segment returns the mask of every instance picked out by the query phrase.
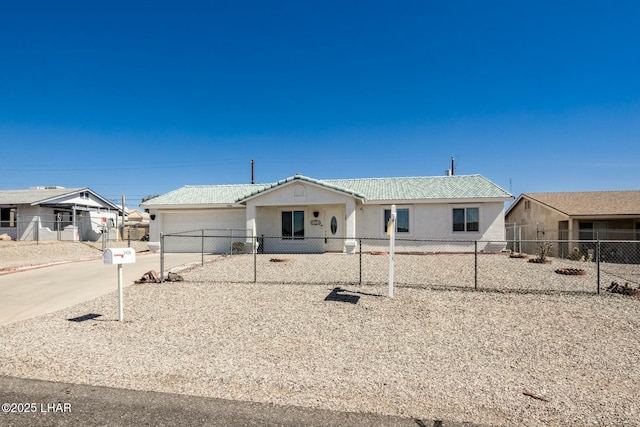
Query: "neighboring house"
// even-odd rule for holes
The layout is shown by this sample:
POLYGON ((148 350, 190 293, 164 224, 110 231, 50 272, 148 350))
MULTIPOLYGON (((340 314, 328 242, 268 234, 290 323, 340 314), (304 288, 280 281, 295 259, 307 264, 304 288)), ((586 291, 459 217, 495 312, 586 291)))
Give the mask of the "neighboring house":
POLYGON ((296 175, 271 184, 186 186, 149 200, 140 205, 150 213, 150 242, 159 242, 161 234, 198 230, 239 230, 243 235, 272 237, 270 250, 295 253, 341 252, 353 253, 357 250, 358 238, 379 238, 381 242, 388 240, 386 227, 392 204, 397 206, 397 238, 503 241, 504 237, 504 203, 514 198, 511 194, 480 175, 458 176, 347 179, 318 180, 300 175, 296 175))
POLYGON ((14 240, 47 240, 96 241, 102 238, 103 232, 108 232, 110 239, 117 239, 116 231, 118 214, 120 210, 116 205, 88 188, 40 187, 35 187, 30 189, 20 190, 0 190, 0 234, 6 233, 14 240))
MULTIPOLYGON (((594 192, 523 193, 507 210, 506 215, 507 239, 513 240, 638 240, 640 233, 640 191, 602 191, 594 192)), ((557 245, 555 255, 567 255, 569 250, 574 250, 565 243, 557 245)))
MULTIPOLYGON (((124 221, 124 234, 123 239, 139 240, 144 238, 148 235, 150 218, 148 213, 135 209, 125 208, 127 215, 124 221)), ((118 217, 121 222, 123 217, 118 217)))

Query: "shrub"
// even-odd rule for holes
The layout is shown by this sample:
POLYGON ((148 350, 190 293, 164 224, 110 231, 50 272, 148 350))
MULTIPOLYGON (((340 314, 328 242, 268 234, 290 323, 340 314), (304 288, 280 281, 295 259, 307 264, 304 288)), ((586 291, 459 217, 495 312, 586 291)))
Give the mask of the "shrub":
POLYGON ((550 252, 552 248, 552 244, 549 242, 541 241, 539 242, 538 243, 538 259, 542 261, 545 261, 550 252))

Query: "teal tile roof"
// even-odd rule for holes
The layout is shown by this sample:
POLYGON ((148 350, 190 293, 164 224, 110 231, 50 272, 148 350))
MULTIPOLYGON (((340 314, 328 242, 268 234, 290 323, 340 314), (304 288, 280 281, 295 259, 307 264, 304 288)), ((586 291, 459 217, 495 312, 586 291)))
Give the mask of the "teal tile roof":
POLYGON ((235 204, 264 192, 293 181, 298 180, 309 182, 351 195, 358 198, 370 201, 379 201, 459 199, 481 199, 485 198, 512 199, 512 195, 500 187, 480 175, 468 175, 433 177, 362 178, 358 179, 340 179, 320 180, 300 175, 296 175, 271 184, 206 185, 200 186, 186 186, 149 200, 141 205, 146 208, 163 205, 235 204))
POLYGON ((187 205, 210 204, 234 204, 238 200, 244 198, 248 195, 263 189, 269 188, 272 184, 238 184, 236 185, 210 185, 186 186, 169 192, 144 202, 140 206, 151 207, 161 205, 187 205))
POLYGON ((328 180, 324 182, 340 187, 349 188, 353 191, 364 195, 367 200, 418 200, 441 199, 467 199, 490 198, 512 198, 511 194, 487 179, 480 175, 460 175, 458 176, 411 177, 328 180))

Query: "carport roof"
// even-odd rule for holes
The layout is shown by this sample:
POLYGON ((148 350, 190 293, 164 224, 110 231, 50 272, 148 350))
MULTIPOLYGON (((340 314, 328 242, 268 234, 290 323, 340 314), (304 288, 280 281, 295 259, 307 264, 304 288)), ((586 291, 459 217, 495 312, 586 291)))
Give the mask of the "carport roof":
POLYGON ((118 206, 86 187, 82 188, 46 187, 34 187, 36 188, 13 190, 0 190, 0 205, 7 206, 27 205, 60 204, 68 205, 70 203, 61 203, 59 199, 69 196, 77 194, 81 192, 88 192, 94 195, 97 199, 101 200, 104 205, 117 210, 122 210, 118 206))
POLYGON ((16 205, 37 204, 51 199, 69 194, 72 194, 85 189, 82 188, 34 188, 30 189, 10 190, 0 190, 0 204, 5 205, 16 205))
POLYGON ((342 179, 319 180, 300 175, 296 175, 271 184, 204 185, 198 186, 185 186, 149 200, 140 205, 144 208, 151 208, 156 206, 183 205, 214 205, 242 203, 244 200, 264 192, 297 180, 308 182, 352 195, 369 201, 434 200, 479 199, 513 199, 512 195, 492 182, 480 175, 465 175, 453 176, 342 179))

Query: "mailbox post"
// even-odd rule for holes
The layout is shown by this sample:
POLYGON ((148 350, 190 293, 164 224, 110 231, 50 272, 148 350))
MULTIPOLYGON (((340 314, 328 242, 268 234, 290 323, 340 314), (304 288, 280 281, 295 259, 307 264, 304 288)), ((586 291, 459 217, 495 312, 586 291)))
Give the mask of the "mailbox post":
POLYGON ((136 254, 134 249, 130 248, 108 248, 103 253, 103 264, 106 265, 118 264, 118 284, 119 316, 119 321, 123 321, 123 273, 122 264, 136 263, 136 254))

